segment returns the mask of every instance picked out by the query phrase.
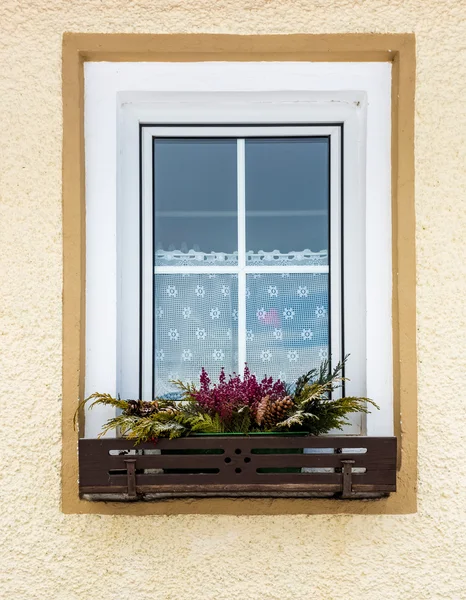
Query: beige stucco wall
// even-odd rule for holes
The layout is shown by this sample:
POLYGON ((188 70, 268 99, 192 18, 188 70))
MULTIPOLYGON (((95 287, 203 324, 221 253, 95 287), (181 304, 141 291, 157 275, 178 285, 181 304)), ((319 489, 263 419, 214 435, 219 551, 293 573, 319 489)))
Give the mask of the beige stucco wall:
POLYGON ((466 0, 370 0, 366 1, 206 0, 101 0, 4 0, 0 6, 0 190, 1 206, 0 255, 2 299, 1 303, 0 490, 0 598, 20 600, 233 599, 411 599, 466 599, 463 581, 466 556, 466 472, 464 454, 466 435, 466 404, 462 396, 466 366, 466 244, 466 178, 464 160, 466 130, 465 85, 466 0), (61 229, 61 44, 63 32, 212 32, 241 33, 415 32, 417 37, 416 186, 418 277, 419 437, 419 513, 405 516, 172 516, 130 517, 61 514, 60 507, 61 394, 61 288, 62 284, 61 229))

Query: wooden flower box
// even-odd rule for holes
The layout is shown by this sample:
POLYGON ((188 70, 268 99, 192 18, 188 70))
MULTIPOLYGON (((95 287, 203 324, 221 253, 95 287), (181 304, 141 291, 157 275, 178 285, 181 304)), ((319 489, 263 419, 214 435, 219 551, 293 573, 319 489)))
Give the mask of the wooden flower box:
POLYGON ((151 500, 174 497, 209 497, 213 496, 236 497, 305 497, 368 498, 381 497, 396 491, 396 467, 397 441, 395 437, 367 437, 290 435, 292 436, 266 435, 208 435, 187 437, 174 440, 161 439, 154 443, 135 445, 127 439, 80 439, 79 444, 79 487, 81 496, 93 500, 151 500))

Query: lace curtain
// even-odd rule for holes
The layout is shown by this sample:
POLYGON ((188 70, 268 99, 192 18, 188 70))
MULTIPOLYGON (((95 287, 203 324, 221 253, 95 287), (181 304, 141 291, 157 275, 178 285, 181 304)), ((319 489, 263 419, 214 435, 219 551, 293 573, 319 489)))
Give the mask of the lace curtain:
MULTIPOLYGON (((224 366, 226 373, 242 372, 244 365, 238 365, 238 295, 237 274, 206 274, 159 274, 155 276, 154 336, 155 346, 154 353, 155 395, 172 395, 176 390, 169 380, 178 379, 197 383, 202 366, 214 382, 224 366)), ((246 340, 246 357, 249 368, 259 377, 267 375, 292 383, 304 372, 319 365, 328 355, 329 341, 329 319, 328 273, 253 273, 246 276, 246 331, 240 333, 246 340)), ((326 253, 304 252, 285 255, 277 253, 260 253, 249 257, 253 260, 258 256, 272 264, 300 264, 312 260, 314 264, 327 264, 326 253)), ((213 256, 200 253, 183 253, 174 251, 164 253, 165 263, 174 266, 204 264, 213 256)), ((233 255, 226 255, 225 263, 234 261, 233 255)))

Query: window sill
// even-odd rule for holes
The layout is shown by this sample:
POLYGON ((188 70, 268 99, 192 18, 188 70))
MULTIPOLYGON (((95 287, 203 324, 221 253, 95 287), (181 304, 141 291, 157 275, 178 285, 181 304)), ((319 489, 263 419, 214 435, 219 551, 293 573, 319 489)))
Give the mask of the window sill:
POLYGON ((289 436, 260 435, 256 436, 210 436, 183 438, 174 440, 161 439, 156 444, 148 443, 135 446, 131 441, 123 439, 80 439, 79 444, 79 488, 81 498, 94 501, 152 501, 170 498, 220 497, 323 498, 349 499, 382 498, 396 491, 396 473, 397 439, 393 437, 330 436, 316 437, 303 435, 289 436))

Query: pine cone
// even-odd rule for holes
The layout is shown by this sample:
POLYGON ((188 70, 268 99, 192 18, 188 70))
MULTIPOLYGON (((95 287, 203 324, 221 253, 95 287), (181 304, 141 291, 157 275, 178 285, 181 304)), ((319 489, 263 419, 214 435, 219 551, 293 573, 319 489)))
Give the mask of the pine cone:
POLYGON ((125 410, 126 414, 131 415, 137 415, 139 411, 139 406, 138 408, 139 401, 133 400, 128 400, 127 407, 125 410))
POLYGON ((172 415, 176 415, 178 411, 177 410, 176 408, 172 407, 169 406, 169 407, 162 408, 158 411, 161 412, 166 413, 172 415))
POLYGON ((149 416, 160 411, 158 402, 154 401, 150 401, 152 402, 143 402, 142 405, 143 403, 141 410, 141 416, 149 416))
POLYGON ((267 429, 273 428, 277 423, 284 419, 289 411, 293 406, 293 401, 290 396, 273 400, 272 401, 268 395, 261 399, 257 408, 256 415, 256 421, 259 426, 263 425, 267 429))
POLYGON ((293 406, 293 402, 291 398, 287 396, 268 403, 267 408, 265 411, 263 418, 264 425, 268 428, 272 427, 285 418, 287 413, 293 406))
POLYGON ((256 415, 256 421, 259 426, 263 423, 266 414, 268 409, 270 399, 268 395, 264 397, 263 397, 259 403, 257 408, 256 415))
POLYGON ((135 415, 141 417, 149 416, 159 411, 159 406, 158 402, 154 401, 149 402, 140 400, 128 400, 128 407, 125 412, 129 415, 135 415))

